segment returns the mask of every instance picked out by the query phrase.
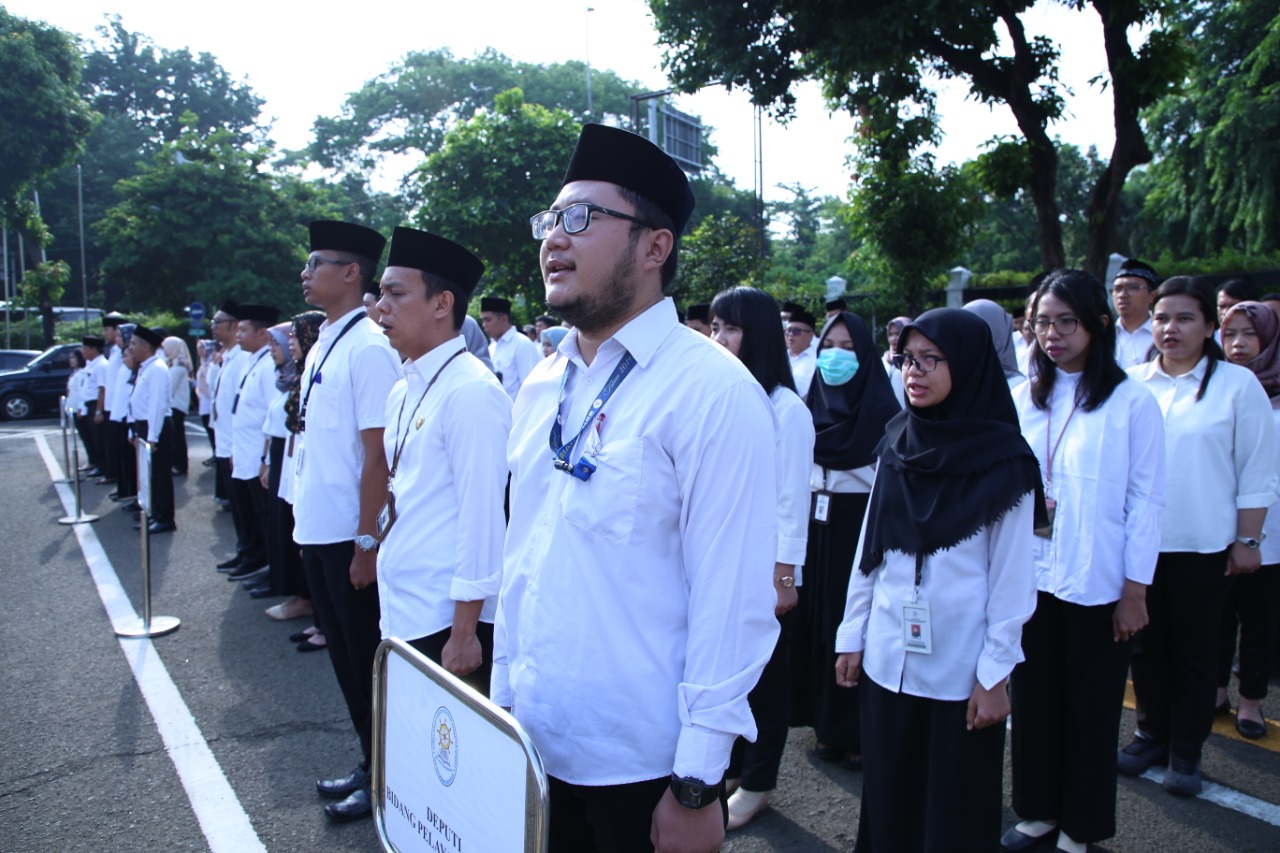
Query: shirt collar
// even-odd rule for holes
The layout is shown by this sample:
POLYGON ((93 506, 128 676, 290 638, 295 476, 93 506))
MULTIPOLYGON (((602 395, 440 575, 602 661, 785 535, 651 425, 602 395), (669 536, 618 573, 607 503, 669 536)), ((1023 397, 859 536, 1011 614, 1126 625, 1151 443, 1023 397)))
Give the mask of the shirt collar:
POLYGON ((509 342, 517 335, 523 334, 518 330, 514 324, 511 324, 508 328, 499 338, 498 341, 509 342))
MULTIPOLYGON (((644 368, 651 362, 659 347, 666 338, 679 325, 679 318, 672 298, 666 297, 633 318, 600 347, 601 352, 615 344, 631 354, 638 366, 644 368)), ((562 340, 559 351, 571 359, 581 360, 581 356, 577 344, 577 329, 562 340)))
MULTIPOLYGON (((1165 377, 1171 380, 1175 380, 1180 377, 1171 376, 1164 371, 1161 365, 1161 358, 1157 357, 1142 365, 1143 373, 1142 379, 1149 379, 1157 375, 1165 377)), ((1197 380, 1202 380, 1207 368, 1208 356, 1204 355, 1187 375, 1197 380)))
POLYGON ((1150 317, 1148 317, 1138 328, 1131 332, 1127 331, 1122 323, 1118 318, 1116 321, 1117 334, 1121 334, 1129 336, 1137 335, 1143 332, 1150 334, 1152 330, 1150 317))
POLYGON ((365 313, 365 308, 361 305, 332 322, 327 320, 321 325, 317 338, 317 340, 326 339, 331 335, 335 335, 343 329, 357 313, 365 313))
POLYGON ((438 345, 416 360, 407 360, 404 365, 404 372, 407 378, 416 373, 424 382, 435 375, 449 358, 460 349, 466 350, 466 340, 460 333, 457 337, 448 340, 438 345))

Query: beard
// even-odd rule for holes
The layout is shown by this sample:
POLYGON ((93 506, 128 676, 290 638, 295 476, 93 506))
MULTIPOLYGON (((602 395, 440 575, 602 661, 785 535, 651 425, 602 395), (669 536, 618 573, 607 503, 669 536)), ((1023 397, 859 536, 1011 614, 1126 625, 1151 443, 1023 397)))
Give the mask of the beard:
POLYGON ((623 253, 598 288, 558 301, 547 300, 548 308, 573 326, 588 334, 611 327, 630 313, 636 290, 636 274, 630 253, 623 253))

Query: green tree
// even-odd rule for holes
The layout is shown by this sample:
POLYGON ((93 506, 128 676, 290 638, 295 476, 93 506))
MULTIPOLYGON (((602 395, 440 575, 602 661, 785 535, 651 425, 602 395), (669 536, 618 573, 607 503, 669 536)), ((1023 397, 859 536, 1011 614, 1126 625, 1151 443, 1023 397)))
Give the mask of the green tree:
POLYGON ((758 232, 754 226, 732 215, 706 217, 681 242, 678 274, 667 292, 679 303, 708 302, 721 290, 738 285, 761 286, 767 263, 760 254, 758 232))
POLYGON ((410 178, 424 202, 416 219, 417 225, 456 240, 478 254, 487 266, 484 291, 521 299, 531 311, 546 299, 538 262, 538 244, 532 240, 527 217, 550 206, 560 190, 563 164, 568 162, 579 133, 579 124, 571 113, 526 103, 519 88, 499 93, 492 110, 483 110, 446 133, 442 144, 410 178))
MULTIPOLYGON (((1029 170, 1022 183, 1028 187, 1036 212, 1042 266, 1053 268, 1065 263, 1057 183, 1057 151, 1048 134, 1049 123, 1063 116, 1064 98, 1056 76, 1060 47, 1050 38, 1028 36, 1020 16, 1034 0, 954 0, 902 0, 896 3, 835 3, 813 0, 649 0, 666 47, 665 64, 676 85, 689 92, 713 82, 750 91, 754 102, 787 116, 794 107, 793 84, 808 79, 820 80, 831 103, 855 113, 867 137, 876 141, 875 158, 904 164, 922 143, 934 141, 940 132, 929 77, 964 78, 978 102, 1008 106, 1027 145, 1029 170)), ((1133 168, 1152 159, 1139 122, 1139 112, 1182 78, 1187 54, 1178 39, 1158 25, 1167 0, 1057 0, 1080 11, 1090 6, 1101 16, 1117 140, 1106 168, 1091 191, 1086 267, 1100 273, 1115 242, 1119 200, 1125 178, 1133 168), (1145 43, 1136 51, 1129 45, 1129 30, 1140 25, 1149 26, 1145 43)), ((883 174, 907 173, 897 164, 883 174)))

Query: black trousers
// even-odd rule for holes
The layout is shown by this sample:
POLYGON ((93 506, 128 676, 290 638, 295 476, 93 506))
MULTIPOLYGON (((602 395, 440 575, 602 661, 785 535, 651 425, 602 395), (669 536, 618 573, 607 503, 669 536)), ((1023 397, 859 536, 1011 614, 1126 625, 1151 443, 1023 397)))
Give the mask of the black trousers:
POLYGON ((351 719, 360 741, 366 768, 371 755, 372 709, 372 674, 375 655, 380 641, 380 613, 377 583, 358 591, 351 585, 349 572, 355 546, 351 541, 330 544, 302 546, 302 556, 317 625, 324 634, 331 661, 351 719))
MULTIPOLYGON (((149 518, 158 522, 169 524, 174 523, 175 507, 172 467, 173 425, 171 418, 166 418, 158 439, 151 452, 150 479, 151 502, 149 518)), ((144 421, 135 421, 134 434, 144 440, 148 432, 148 423, 144 421)))
POLYGON ((1147 591, 1148 625, 1139 636, 1139 642, 1131 663, 1134 688, 1140 710, 1139 728, 1152 739, 1168 742, 1174 757, 1197 760, 1212 728, 1216 703, 1216 666, 1223 608, 1231 581, 1225 574, 1227 551, 1210 554, 1168 552, 1160 554, 1153 580, 1147 591))
POLYGON ((1236 648, 1237 629, 1239 634, 1239 692, 1242 697, 1262 701, 1266 696, 1280 618, 1280 565, 1269 565, 1249 574, 1234 577, 1224 607, 1217 665, 1217 686, 1228 687, 1236 648))
POLYGON ((1039 592, 1035 613, 1022 630, 1022 646, 1025 658, 1011 676, 1013 723, 1011 743, 1014 811, 1023 819, 1056 822, 1073 839, 1087 844, 1104 840, 1116 834, 1117 740, 1131 650, 1129 641, 1115 643, 1112 619, 1116 604, 1084 606, 1063 601, 1049 593, 1039 592))
POLYGON ((96 400, 86 402, 87 415, 76 415, 74 420, 77 432, 85 450, 85 460, 87 464, 97 467, 101 470, 102 464, 102 448, 98 428, 93 421, 96 404, 96 400))
POLYGON ((258 567, 267 565, 268 559, 266 529, 266 510, 265 491, 257 478, 239 479, 232 477, 230 481, 231 491, 231 511, 239 533, 243 532, 242 545, 238 550, 243 565, 258 567))
POLYGON ((861 808, 856 853, 967 853, 998 850, 1001 831, 1005 723, 971 731, 966 730, 967 701, 941 701, 890 692, 863 674, 859 684, 864 764, 861 808))
POLYGON ((129 440, 132 433, 131 424, 111 420, 106 435, 106 444, 113 448, 112 453, 103 453, 109 458, 108 463, 111 470, 105 473, 117 479, 117 494, 121 497, 135 497, 138 492, 136 449, 129 440))
MULTIPOLYGON (((654 809, 670 785, 670 777, 612 786, 589 786, 572 784, 549 776, 550 800, 549 831, 549 853, 651 853, 654 849, 649 840, 654 809)), ((720 803, 721 812, 727 824, 727 800, 722 796, 720 803)))
POLYGON ((128 429, 125 421, 114 421, 110 419, 110 412, 106 412, 102 424, 95 424, 96 440, 100 457, 100 469, 103 476, 116 480, 120 479, 122 461, 125 454, 124 448, 128 446, 128 429))
POLYGON ((244 514, 237 510, 237 499, 232 487, 231 466, 231 457, 216 457, 216 468, 219 484, 222 488, 222 493, 230 503, 232 518, 236 536, 236 549, 237 555, 243 558, 247 548, 251 544, 250 535, 245 526, 244 514))
POLYGON ((226 480, 229 479, 223 472, 221 460, 216 455, 216 434, 206 421, 206 428, 209 435, 210 448, 215 460, 215 489, 214 496, 216 500, 222 501, 229 500, 228 488, 226 480))
POLYGON ((273 437, 270 445, 267 496, 268 507, 267 540, 269 575, 272 592, 278 595, 289 595, 309 599, 310 595, 307 585, 299 546, 293 541, 294 519, 292 505, 278 496, 280 482, 285 458, 284 454, 286 439, 273 437))
POLYGON ((187 475, 189 467, 189 453, 185 429, 186 413, 183 409, 173 408, 171 414, 174 427, 174 446, 172 462, 172 469, 174 473, 181 475, 187 475))
POLYGON ((740 737, 735 742, 726 778, 739 778, 743 789, 755 792, 771 791, 776 788, 780 766, 786 743, 790 710, 790 692, 787 674, 787 667, 793 611, 780 617, 781 631, 773 653, 758 681, 748 697, 757 728, 757 736, 754 744, 740 737))
MULTIPOLYGON (((482 660, 479 668, 461 679, 484 696, 489 697, 490 682, 493 654, 493 637, 494 629, 492 623, 478 622, 476 632, 481 646, 482 660)), ((444 647, 451 637, 452 629, 447 628, 442 631, 409 641, 409 645, 436 663, 442 665, 442 655, 444 647)))

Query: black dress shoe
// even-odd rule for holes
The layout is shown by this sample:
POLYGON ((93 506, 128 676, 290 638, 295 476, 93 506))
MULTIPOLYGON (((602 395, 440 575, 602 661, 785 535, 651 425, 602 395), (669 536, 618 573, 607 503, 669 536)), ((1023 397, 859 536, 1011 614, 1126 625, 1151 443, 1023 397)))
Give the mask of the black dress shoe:
POLYGON ((238 554, 233 557, 217 564, 216 568, 220 570, 231 570, 237 568, 241 565, 241 556, 238 554))
POLYGON ((274 597, 279 595, 271 589, 269 583, 268 585, 254 588, 248 591, 251 598, 258 599, 268 597, 274 597))
POLYGON ((1262 722, 1241 718, 1237 715, 1235 724, 1239 734, 1248 739, 1258 739, 1264 737, 1267 733, 1267 725, 1264 717, 1262 722))
POLYGON ((229 581, 242 581, 266 573, 268 569, 267 565, 249 563, 251 564, 244 564, 228 573, 227 577, 229 581))
POLYGON ((339 802, 331 803, 324 805, 324 811, 327 816, 335 821, 346 822, 368 817, 372 815, 372 806, 371 789, 367 787, 361 787, 339 802))
POLYGON ((1056 830, 1051 830, 1039 836, 1033 836, 1019 831, 1016 826, 1012 826, 1000 838, 1000 849, 1006 853, 1015 853, 1022 851, 1032 850, 1047 842, 1053 842, 1057 836, 1056 830))
POLYGON ((137 513, 141 511, 141 507, 135 500, 131 500, 131 502, 120 507, 121 510, 127 513, 137 513))
POLYGON ((309 633, 306 631, 301 631, 293 634, 288 637, 288 641, 292 643, 298 643, 305 642, 315 632, 309 633))
POLYGON ((149 523, 148 528, 149 534, 159 534, 175 532, 177 528, 175 522, 163 522, 154 520, 149 523))
POLYGON ((316 780, 316 788, 319 794, 325 797, 333 799, 342 799, 362 789, 368 789, 372 780, 369 771, 360 767, 358 767, 346 776, 332 779, 316 780))
POLYGON ((262 575, 242 581, 242 588, 248 591, 270 586, 270 580, 268 575, 262 575))

